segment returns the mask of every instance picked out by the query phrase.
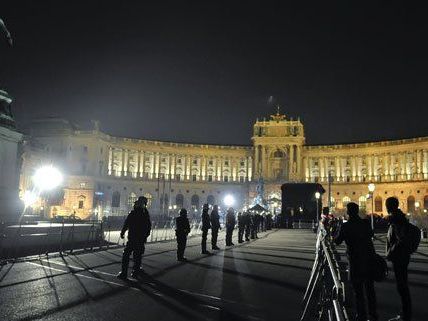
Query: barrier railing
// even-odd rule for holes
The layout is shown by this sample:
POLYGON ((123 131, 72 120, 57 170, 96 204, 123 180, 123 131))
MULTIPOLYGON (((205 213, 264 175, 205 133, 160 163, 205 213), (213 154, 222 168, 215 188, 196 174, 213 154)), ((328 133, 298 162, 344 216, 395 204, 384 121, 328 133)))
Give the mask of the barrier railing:
POLYGON ((341 321, 348 321, 349 319, 346 307, 348 303, 346 299, 344 276, 345 274, 339 262, 334 246, 331 241, 329 236, 320 223, 317 236, 316 249, 316 255, 311 274, 303 299, 303 312, 300 320, 318 320, 341 321))
MULTIPOLYGON (((126 242, 127 238, 121 239, 120 234, 121 227, 125 218, 121 222, 97 221, 90 221, 56 222, 52 221, 22 222, 15 224, 0 223, 0 262, 9 259, 14 259, 25 256, 47 254, 55 252, 64 253, 66 252, 71 253, 75 250, 92 250, 95 248, 108 248, 114 246, 123 246, 126 242)), ((152 230, 147 242, 153 242, 166 241, 175 239, 175 222, 174 218, 162 218, 152 217, 152 230)), ((196 219, 191 219, 191 230, 189 237, 201 234, 201 221, 196 219)))

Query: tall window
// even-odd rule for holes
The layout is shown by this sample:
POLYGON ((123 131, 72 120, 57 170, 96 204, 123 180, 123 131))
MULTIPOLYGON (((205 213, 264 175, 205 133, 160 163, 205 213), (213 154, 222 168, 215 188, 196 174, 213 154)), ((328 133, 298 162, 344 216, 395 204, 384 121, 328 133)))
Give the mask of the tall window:
POLYGON ((207 203, 210 205, 214 205, 215 203, 215 197, 212 195, 208 195, 207 199, 207 203))
POLYGON ((228 182, 229 178, 228 176, 224 176, 223 180, 225 181, 223 182, 228 182))
POLYGON ((208 182, 212 182, 213 178, 212 174, 208 175, 208 182))
POLYGON ((182 194, 177 194, 176 197, 176 202, 175 202, 178 208, 182 208, 184 204, 184 198, 182 194))
POLYGON ((358 204, 361 210, 365 210, 366 209, 366 205, 367 201, 365 196, 360 196, 358 200, 358 204))
POLYGON ((144 196, 145 197, 147 198, 147 208, 151 208, 153 199, 152 195, 149 193, 145 193, 144 196))
POLYGON ((375 212, 382 212, 383 210, 383 204, 382 197, 378 196, 375 199, 375 212))
POLYGON ((135 193, 131 192, 128 196, 128 207, 131 208, 132 208, 134 204, 137 199, 137 197, 135 193))
POLYGON ((192 181, 196 181, 197 180, 197 176, 198 175, 194 174, 192 176, 192 181))
POLYGON ((116 191, 115 191, 112 196, 112 204, 111 206, 115 208, 121 207, 120 206, 120 192, 116 191))
POLYGON ((410 213, 414 213, 415 211, 415 200, 414 196, 409 196, 407 199, 407 212, 410 213))
POLYGON ((428 195, 425 195, 424 200, 424 209, 428 209, 428 195))
POLYGON ((191 205, 192 209, 199 209, 199 196, 195 194, 195 195, 192 196, 191 201, 191 205))
POLYGON ((343 207, 347 207, 346 206, 350 201, 351 203, 351 199, 347 196, 345 196, 345 198, 344 196, 342 201, 343 203, 343 207))
POLYGON ((240 176, 239 179, 240 183, 244 183, 245 179, 243 176, 240 176))

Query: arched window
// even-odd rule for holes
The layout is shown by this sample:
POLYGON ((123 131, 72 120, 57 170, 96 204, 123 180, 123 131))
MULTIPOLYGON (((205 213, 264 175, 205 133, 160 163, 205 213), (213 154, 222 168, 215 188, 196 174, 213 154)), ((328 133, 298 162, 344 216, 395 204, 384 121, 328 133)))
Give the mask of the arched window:
POLYGON ((279 149, 275 151, 273 156, 275 157, 273 158, 282 158, 284 157, 284 153, 280 150, 279 149))
POLYGON ((360 196, 358 200, 358 204, 361 210, 365 210, 366 208, 366 206, 367 200, 365 196, 360 196))
POLYGON ((207 199, 207 203, 210 205, 214 205, 215 203, 215 197, 212 195, 208 195, 207 199))
POLYGON ((424 200, 423 208, 426 209, 428 209, 428 195, 425 195, 424 200))
POLYGON ((182 194, 177 194, 176 197, 175 204, 176 204, 178 208, 182 208, 184 204, 184 198, 182 194))
POLYGON ((333 209, 333 211, 336 207, 336 202, 334 197, 331 197, 330 199, 331 205, 331 209, 333 209))
POLYGON ((383 202, 382 197, 378 196, 375 199, 375 212, 383 212, 383 202))
POLYGON ((151 208, 153 199, 152 195, 149 193, 145 193, 144 196, 145 197, 147 198, 147 208, 151 208))
POLYGON ((410 213, 414 213, 415 211, 415 200, 414 196, 409 196, 407 199, 407 212, 410 213))
POLYGON ((199 196, 195 194, 194 194, 191 199, 191 205, 192 209, 199 209, 199 196))
POLYGON ((112 204, 111 206, 115 208, 119 208, 120 206, 120 192, 116 191, 115 191, 112 196, 112 204))
POLYGON ((137 199, 137 197, 135 193, 131 192, 128 196, 128 207, 131 208, 132 208, 134 204, 137 199))
POLYGON ((343 203, 343 207, 346 207, 349 202, 351 202, 351 200, 348 196, 344 196, 346 197, 343 197, 342 201, 343 203))

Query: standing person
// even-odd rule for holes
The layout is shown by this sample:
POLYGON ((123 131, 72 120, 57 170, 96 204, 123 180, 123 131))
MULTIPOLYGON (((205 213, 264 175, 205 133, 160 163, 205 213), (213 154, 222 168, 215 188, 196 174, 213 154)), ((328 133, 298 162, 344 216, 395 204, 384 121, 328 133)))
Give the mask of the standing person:
POLYGON ((237 217, 238 229, 238 243, 242 243, 244 242, 243 240, 245 225, 245 212, 243 216, 241 212, 239 212, 237 217))
POLYGON ((227 211, 226 220, 226 246, 233 246, 234 244, 232 241, 232 237, 234 228, 236 223, 235 217, 234 210, 231 206, 227 211))
POLYGON ((249 212, 246 212, 244 215, 245 233, 245 241, 250 241, 251 224, 251 217, 249 212))
POLYGON ((133 210, 129 213, 123 225, 120 236, 123 240, 126 231, 128 231, 128 241, 123 252, 122 261, 122 271, 116 276, 121 279, 127 279, 127 274, 129 263, 130 254, 133 253, 134 262, 133 269, 131 276, 134 277, 138 277, 143 271, 141 268, 142 254, 144 254, 145 247, 144 245, 151 230, 151 223, 149 213, 146 207, 147 205, 147 198, 143 197, 139 197, 137 201, 134 204, 133 210))
POLYGON ((179 217, 176 218, 176 229, 177 251, 177 260, 180 261, 187 261, 187 259, 184 255, 185 247, 186 249, 187 236, 190 232, 190 226, 189 221, 187 217, 187 210, 183 208, 182 208, 179 213, 179 217))
POLYGON ((369 320, 378 320, 376 308, 376 296, 374 288, 374 281, 371 276, 370 269, 371 263, 374 258, 375 252, 372 240, 373 234, 369 221, 365 219, 361 219, 358 214, 359 206, 355 203, 351 202, 347 204, 347 212, 349 216, 349 221, 343 224, 335 241, 336 244, 341 244, 344 240, 347 246, 347 252, 349 263, 351 280, 356 300, 356 308, 357 312, 356 321, 367 321, 366 303, 365 294, 367 298, 369 320))
POLYGON ((217 246, 217 242, 218 232, 221 228, 220 225, 220 218, 218 212, 218 206, 216 205, 214 205, 213 209, 211 212, 210 221, 211 219, 211 224, 212 236, 211 238, 212 250, 219 250, 221 249, 217 246))
POLYGON ((404 213, 399 208, 399 200, 395 197, 389 197, 386 201, 387 212, 390 214, 389 219, 389 227, 387 235, 387 259, 392 262, 395 276, 397 289, 401 299, 402 310, 395 320, 403 320, 407 321, 411 320, 412 311, 411 298, 408 283, 408 265, 410 261, 410 251, 407 242, 408 226, 409 224, 404 213))
POLYGON ((201 249, 201 253, 204 254, 210 254, 210 253, 206 248, 206 243, 207 239, 208 231, 211 227, 210 217, 208 213, 208 211, 209 207, 207 203, 203 205, 202 216, 202 234, 201 249))

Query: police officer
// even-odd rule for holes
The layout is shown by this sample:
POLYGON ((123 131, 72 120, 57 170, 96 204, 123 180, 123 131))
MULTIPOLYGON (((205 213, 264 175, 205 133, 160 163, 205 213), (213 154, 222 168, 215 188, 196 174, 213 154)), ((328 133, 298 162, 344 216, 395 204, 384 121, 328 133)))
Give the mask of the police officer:
POLYGON ((189 221, 187 217, 187 210, 183 208, 182 208, 179 213, 179 217, 176 218, 176 229, 177 251, 177 260, 180 261, 187 261, 187 260, 184 256, 184 252, 186 247, 187 237, 187 236, 190 232, 190 226, 189 221))
POLYGON ((211 222, 212 238, 211 237, 212 250, 219 250, 221 249, 217 246, 217 242, 218 232, 221 228, 220 225, 220 218, 218 212, 218 206, 216 205, 214 205, 212 212, 211 210, 211 214, 210 218, 211 222))
POLYGON ((234 244, 232 241, 232 237, 234 228, 236 223, 235 217, 234 210, 231 206, 227 211, 226 220, 226 246, 233 246, 234 244))
POLYGON ((208 208, 209 210, 208 204, 204 204, 203 206, 202 215, 202 230, 201 253, 204 254, 210 254, 210 253, 206 248, 206 244, 208 231, 211 227, 210 217, 208 213, 208 208))
POLYGON ((245 212, 247 213, 244 213, 244 217, 245 233, 245 241, 250 241, 251 224, 251 216, 249 212, 245 212))
POLYGON ((123 225, 120 236, 123 240, 126 231, 128 231, 128 241, 123 252, 122 261, 122 271, 116 276, 121 279, 127 279, 127 274, 129 263, 130 254, 133 253, 134 263, 133 268, 132 277, 138 277, 143 271, 141 268, 142 255, 145 249, 144 245, 151 230, 151 223, 149 213, 146 207, 147 205, 147 198, 143 197, 139 197, 137 201, 134 204, 134 208, 128 215, 123 225))
POLYGON ((243 216, 241 212, 239 212, 237 217, 238 225, 238 243, 242 243, 244 242, 243 239, 245 227, 245 212, 243 216))

